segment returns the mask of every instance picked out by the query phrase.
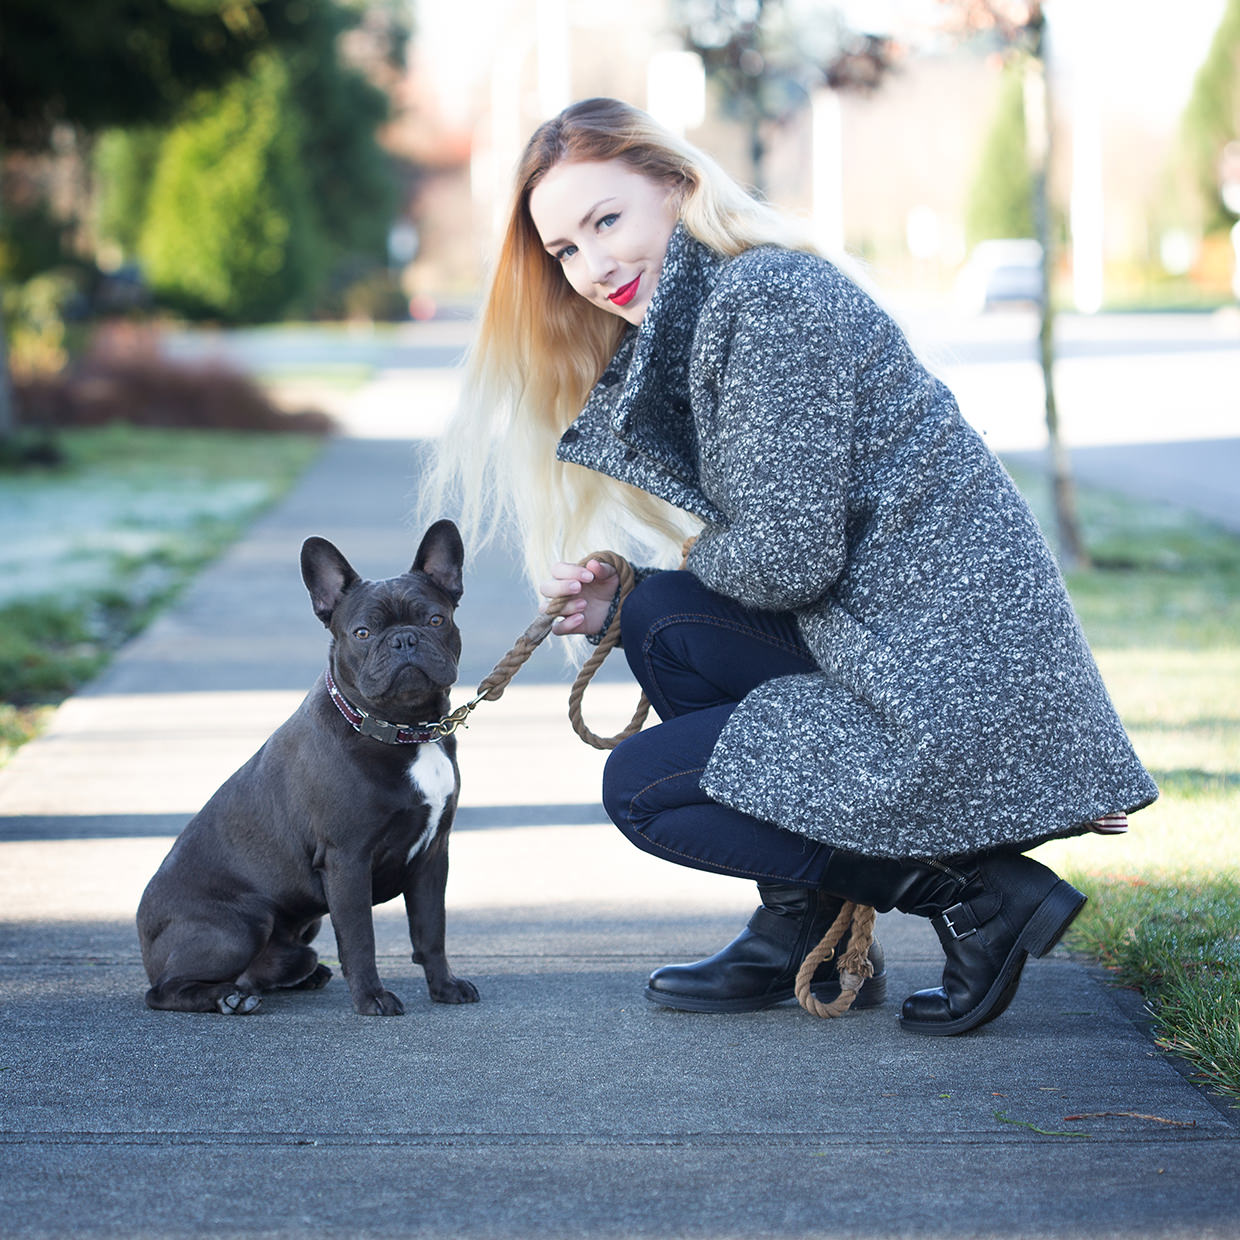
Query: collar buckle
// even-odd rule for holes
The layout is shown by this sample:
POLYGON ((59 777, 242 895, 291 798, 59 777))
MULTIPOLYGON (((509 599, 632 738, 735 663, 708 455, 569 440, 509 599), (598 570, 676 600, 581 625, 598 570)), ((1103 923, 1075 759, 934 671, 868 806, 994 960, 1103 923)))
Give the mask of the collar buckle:
POLYGON ((402 726, 375 717, 360 711, 362 717, 360 723, 354 726, 361 735, 390 744, 400 744, 408 734, 407 729, 402 726))

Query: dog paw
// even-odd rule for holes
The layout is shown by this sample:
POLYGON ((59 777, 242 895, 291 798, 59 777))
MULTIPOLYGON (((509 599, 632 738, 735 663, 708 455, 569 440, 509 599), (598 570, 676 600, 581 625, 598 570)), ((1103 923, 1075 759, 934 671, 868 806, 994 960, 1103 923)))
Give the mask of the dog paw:
POLYGON ((390 991, 382 990, 355 1004, 357 1013, 364 1015, 399 1016, 404 1014, 404 1008, 400 999, 390 991))
POLYGON ((293 989, 308 990, 315 990, 323 988, 333 975, 330 968, 322 964, 318 964, 311 974, 295 985, 293 989))
POLYGON ((479 993, 476 987, 466 979, 450 977, 447 981, 434 987, 428 987, 432 1001, 451 1004, 462 1004, 479 1002, 479 993))
POLYGON ((234 991, 220 997, 217 1001, 217 1007, 220 1013, 227 1015, 244 1015, 251 1014, 261 1006, 261 997, 256 994, 234 991))

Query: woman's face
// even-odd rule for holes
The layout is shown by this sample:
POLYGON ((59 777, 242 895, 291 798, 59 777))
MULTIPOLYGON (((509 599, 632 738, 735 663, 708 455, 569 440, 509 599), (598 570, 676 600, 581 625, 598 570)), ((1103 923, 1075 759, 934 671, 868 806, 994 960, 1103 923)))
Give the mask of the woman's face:
POLYGON ((528 211, 545 248, 561 266, 571 287, 590 303, 635 325, 641 323, 658 281, 669 240, 678 218, 676 193, 671 187, 649 178, 617 159, 603 162, 562 162, 553 167, 531 191, 528 211))

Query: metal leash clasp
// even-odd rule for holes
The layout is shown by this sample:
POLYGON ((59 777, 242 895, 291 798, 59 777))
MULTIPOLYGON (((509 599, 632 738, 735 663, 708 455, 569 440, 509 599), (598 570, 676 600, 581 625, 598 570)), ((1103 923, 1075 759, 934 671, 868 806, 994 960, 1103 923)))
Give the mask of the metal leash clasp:
POLYGON ((461 726, 467 726, 468 717, 472 712, 484 699, 484 695, 478 695, 445 717, 433 723, 427 723, 420 726, 433 733, 436 739, 443 739, 454 734, 461 726))

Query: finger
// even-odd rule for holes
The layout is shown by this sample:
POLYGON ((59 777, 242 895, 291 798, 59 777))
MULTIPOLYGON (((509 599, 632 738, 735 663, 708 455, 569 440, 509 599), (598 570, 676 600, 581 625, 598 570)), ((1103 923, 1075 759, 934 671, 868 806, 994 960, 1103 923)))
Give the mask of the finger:
POLYGON ((589 605, 589 600, 583 597, 562 597, 548 598, 539 607, 540 614, 552 614, 559 618, 584 613, 589 605))
POLYGON ((574 587, 589 583, 594 580, 595 572, 581 564, 557 563, 551 567, 551 579, 540 583, 539 590, 546 595, 566 592, 561 588, 567 583, 573 583, 574 587))
POLYGON ((575 579, 557 579, 541 583, 538 590, 545 598, 552 599, 564 598, 580 593, 582 586, 582 581, 575 579))
POLYGON ((617 575, 617 571, 614 566, 606 562, 591 558, 586 562, 585 569, 591 573, 593 578, 603 581, 607 580, 617 575))
POLYGON ((552 632, 559 636, 570 635, 580 630, 584 622, 584 617, 579 611, 558 618, 552 625, 552 632))

